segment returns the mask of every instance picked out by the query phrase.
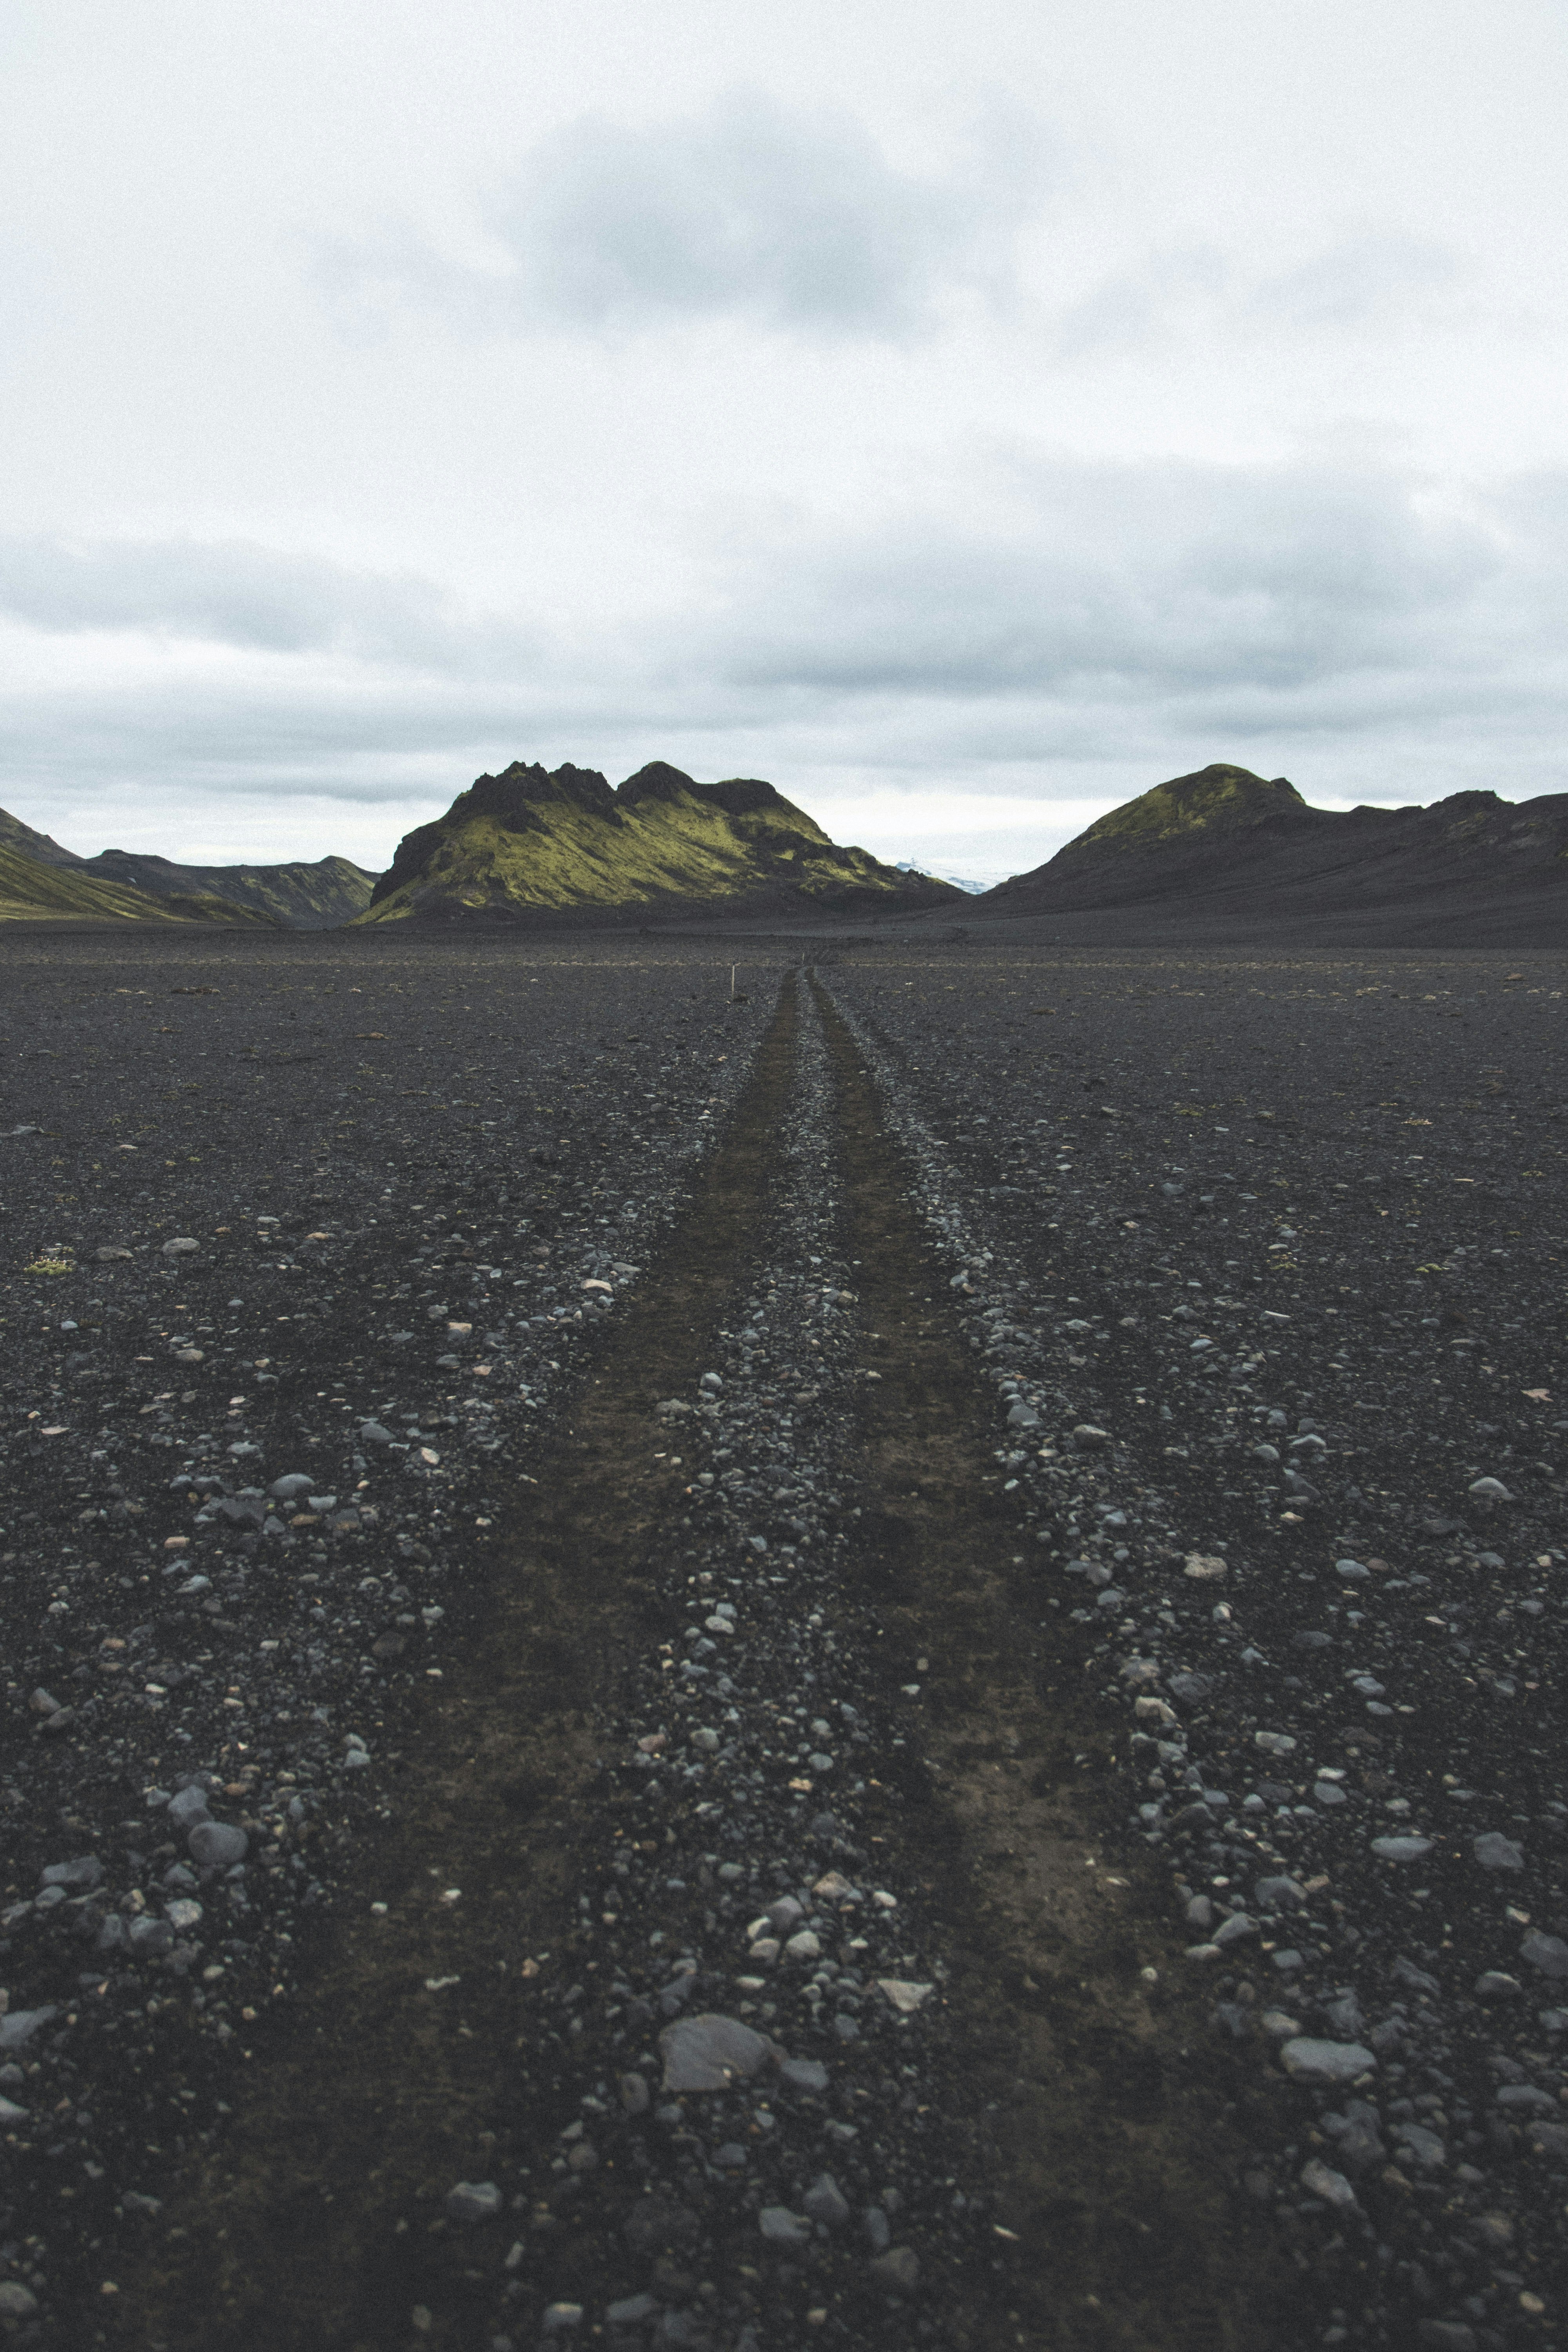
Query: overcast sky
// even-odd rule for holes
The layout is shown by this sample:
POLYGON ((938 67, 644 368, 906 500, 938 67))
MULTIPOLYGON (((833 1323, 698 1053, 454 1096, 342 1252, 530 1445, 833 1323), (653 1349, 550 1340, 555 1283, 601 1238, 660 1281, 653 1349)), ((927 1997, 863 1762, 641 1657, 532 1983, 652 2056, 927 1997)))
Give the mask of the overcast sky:
POLYGON ((1558 0, 900 0, 897 8, 813 0, 9 0, 0 21, 0 803, 81 851, 128 845, 203 859, 348 853, 374 866, 479 772, 521 757, 626 772, 662 756, 703 777, 764 774, 842 838, 989 878, 1035 864, 1099 813, 1163 778, 1221 758, 1290 778, 1319 804, 1426 800, 1479 784, 1516 798, 1568 788, 1567 21, 1558 0))

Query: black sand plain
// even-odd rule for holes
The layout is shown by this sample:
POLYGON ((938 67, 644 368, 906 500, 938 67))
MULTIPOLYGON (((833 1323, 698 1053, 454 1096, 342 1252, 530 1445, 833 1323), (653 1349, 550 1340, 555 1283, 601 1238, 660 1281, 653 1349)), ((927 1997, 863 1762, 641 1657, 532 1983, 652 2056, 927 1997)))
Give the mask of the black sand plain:
POLYGON ((178 2347, 869 2347, 1550 2346, 1563 2342, 1568 1813, 1562 1734, 1565 957, 1544 950, 1058 945, 1029 928, 924 925, 814 938, 165 935, 20 926, 1 940, 6 1668, 0 2323, 16 2343, 178 2347))

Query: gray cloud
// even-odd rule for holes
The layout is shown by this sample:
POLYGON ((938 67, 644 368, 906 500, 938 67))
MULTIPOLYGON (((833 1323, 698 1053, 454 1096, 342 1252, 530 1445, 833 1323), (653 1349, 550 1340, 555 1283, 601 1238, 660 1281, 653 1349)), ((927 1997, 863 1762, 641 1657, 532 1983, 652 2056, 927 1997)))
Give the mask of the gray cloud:
POLYGON ((280 552, 254 543, 185 541, 72 542, 60 538, 0 538, 0 615, 56 635, 108 631, 228 646, 247 651, 296 655, 330 653, 365 661, 446 669, 486 669, 538 656, 535 643, 517 629, 465 614, 448 592, 421 578, 360 572, 315 556, 280 552))
POLYGON ((1510 675, 1509 628, 1542 632, 1520 608, 1527 560, 1495 518, 1429 514, 1416 485, 1390 477, 1305 467, 1209 467, 1167 465, 1040 467, 1023 474, 1003 516, 985 526, 934 521, 800 552, 782 583, 773 560, 738 585, 731 676, 759 688, 846 696, 1068 697, 1142 705, 1247 693, 1266 702, 1333 696, 1419 672, 1436 709, 1497 663, 1510 675))
POLYGON ((373 310, 390 295, 437 301, 479 326, 627 331, 728 316, 807 337, 905 337, 929 327, 944 295, 958 286, 1000 292, 1011 280, 1011 236, 1039 194, 1038 136, 1018 118, 994 117, 965 165, 942 174, 902 172, 849 115, 790 108, 761 94, 731 93, 700 114, 645 127, 585 116, 537 142, 483 215, 502 266, 491 272, 453 267, 406 231, 326 255, 322 273, 338 299, 373 310))

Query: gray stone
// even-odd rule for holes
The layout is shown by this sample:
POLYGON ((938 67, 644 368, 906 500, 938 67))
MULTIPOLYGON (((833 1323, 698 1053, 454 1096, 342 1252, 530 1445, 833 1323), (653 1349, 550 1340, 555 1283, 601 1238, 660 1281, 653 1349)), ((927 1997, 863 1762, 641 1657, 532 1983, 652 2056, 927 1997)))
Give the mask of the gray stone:
POLYGON ((827 2090, 829 2079, 827 2067, 822 2062, 792 2058, 784 2060, 780 2067, 780 2079, 784 2085, 804 2094, 820 2094, 827 2090))
POLYGON ((1429 2128, 1414 2123, 1404 2123, 1397 2127, 1396 2152, 1400 2159, 1412 2162, 1421 2170, 1440 2170, 1447 2165, 1447 2148, 1439 2136, 1429 2128))
POLYGON ((1300 2177, 1302 2186, 1337 2210, 1353 2208, 1358 2202, 1354 2189, 1344 2174, 1326 2165, 1321 2158, 1312 2158, 1303 2166, 1300 2177))
POLYGON ((769 2061, 782 2054, 768 2039, 740 2021, 709 2012, 668 2025, 659 2035, 659 2048, 665 2063, 662 2087, 667 2094, 724 2091, 734 2080, 749 2078, 769 2061))
POLYGON ((1531 2084, 1502 2084, 1494 2094, 1494 2105, 1502 2109, 1527 2113, 1538 2116, 1556 2116, 1562 2112, 1557 2100, 1546 2092, 1531 2084))
POLYGON ((1306 1910, 1307 1900, 1304 1891, 1294 1878, 1285 1875, 1264 1876, 1255 1882, 1254 1895, 1259 1910, 1269 1914, 1306 1910))
POLYGON ((1373 2052, 1356 2042, 1347 2043, 1299 2036, 1284 2043, 1279 2054, 1287 2072, 1297 2080, 1331 2085, 1344 2084, 1375 2070, 1378 2063, 1373 2052))
POLYGON ((1167 1685, 1172 1695, 1184 1704, 1196 1705, 1211 1695, 1215 1685, 1210 1676, 1195 1672, 1179 1672, 1169 1676, 1167 1685))
POLYGON ((572 2333, 581 2326, 584 2316, 584 2306, 574 2303, 558 2302, 546 2306, 541 2319, 542 2332, 546 2336, 572 2333))
POLYGON ((640 2074, 629 2073, 619 2078, 619 2095, 624 2111, 629 2116, 640 2116, 647 2111, 650 2102, 650 2095, 646 2079, 640 2074))
POLYGON ((1406 1864, 1422 1859, 1432 1848, 1433 1840, 1418 1835, 1391 1835, 1375 1838, 1371 1842, 1371 1851, 1384 1860, 1401 1864, 1406 1864))
POLYGON ((832 2176, 824 2171, 813 2182, 802 2200, 803 2210, 812 2220, 834 2227, 841 2227, 850 2219, 851 2208, 832 2176))
POLYGON ((206 1789, 199 1784, 193 1784, 176 1792, 169 1801, 168 1817, 179 1829, 187 1830, 196 1822, 209 1819, 209 1805, 206 1789))
POLYGON ((20 2282, 7 2281, 0 2284, 0 2320, 19 2321, 31 2317, 38 2309, 37 2297, 20 2282))
POLYGON ((105 1874, 102 1864, 94 1856, 84 1856, 47 1866, 41 1874, 41 1884, 47 1887, 57 1887, 72 1892, 90 1891, 101 1883, 105 1874))
POLYGON ((1489 1970, 1481 1973, 1476 1980, 1474 1990, 1476 1997, 1484 2001, 1488 2001, 1515 1998, 1521 1994, 1522 1988, 1519 1979, 1505 1971, 1489 1970))
POLYGON ((1216 1948, 1223 1949, 1240 1941, 1256 1936, 1258 1932, 1257 1923, 1245 1913, 1235 1913, 1226 1917, 1214 1933, 1213 1941, 1216 1948))
POLYGON ((24 2047, 34 2032, 58 2014, 56 2005, 46 2005, 37 2009, 14 2011, 0 2018, 0 2053, 7 2053, 24 2047))
POLYGON ((811 2237, 812 2222, 784 2206, 775 2205, 762 2208, 758 2215, 758 2222, 762 2236, 772 2242, 784 2244, 799 2244, 811 2237))
POLYGON ((651 2294, 645 2292, 615 2301, 605 2307, 605 2319, 609 2326, 636 2326, 656 2315, 659 2307, 657 2298, 651 2294))
POLYGON ((890 2226, 887 2214, 879 2205, 872 2205, 866 2209, 862 2218, 864 2231, 875 2254, 886 2251, 890 2242, 890 2226))
POLYGON ((276 1501, 289 1502, 309 1493, 314 1482, 307 1474, 288 1474, 273 1481, 267 1490, 269 1496, 276 1501))
POLYGON ((1424 2352, 1477 2352, 1478 2340, 1473 2329, 1465 2323, 1423 2318, 1418 2322, 1416 2339, 1424 2352))
POLYGON ((377 1421, 368 1420, 360 1424, 359 1434, 362 1443, 376 1446, 386 1446, 396 1443, 393 1433, 377 1421))
POLYGON ((478 2223, 494 2219, 500 2213, 503 2202, 500 2189, 493 2181, 473 2182, 464 2180, 457 2183, 447 2191, 445 2202, 447 2214, 456 2221, 466 2223, 478 2223))
POLYGON ((206 1866, 228 1867, 244 1860, 248 1849, 248 1834, 236 1825, 199 1820, 188 1833, 187 1848, 197 1864, 206 1866))
POLYGON ((1326 1809, 1333 1809, 1343 1805, 1348 1801, 1346 1792, 1339 1783, 1327 1781, 1319 1781, 1313 1784, 1312 1795, 1315 1801, 1326 1809))
POLYGON ((1523 1937, 1520 1948, 1521 1957, 1541 1973, 1553 1979, 1568 1978, 1568 1943, 1557 1937, 1532 1930, 1523 1937))
POLYGON ((920 2273, 919 2260, 913 2250, 905 2245, 889 2249, 873 2259, 869 2265, 871 2275, 883 2284, 892 2289, 907 2293, 912 2291, 918 2283, 920 2273))
POLYGON ((1500 1832, 1493 1832, 1476 1836, 1472 1848, 1476 1861, 1488 1871, 1521 1872, 1525 1865, 1521 1845, 1500 1832))

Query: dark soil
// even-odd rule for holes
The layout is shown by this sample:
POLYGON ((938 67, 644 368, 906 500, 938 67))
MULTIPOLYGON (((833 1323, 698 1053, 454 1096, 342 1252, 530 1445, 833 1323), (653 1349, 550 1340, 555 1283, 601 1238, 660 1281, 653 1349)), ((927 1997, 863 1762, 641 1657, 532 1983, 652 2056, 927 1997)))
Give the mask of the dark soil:
POLYGON ((1213 960, 845 945, 798 978, 758 946, 731 1003, 730 951, 676 942, 39 937, 5 941, 8 1654, 3 2095, 12 2103, 0 2324, 17 2342, 245 2347, 1503 2347, 1558 2344, 1568 2162, 1568 1799, 1557 1736, 1563 1611, 1562 962, 1548 956, 1213 960), (711 2011, 747 2021, 786 2055, 719 2093, 661 2088, 672 2028, 711 2011), (246 1830, 241 1861, 205 1862, 169 1799, 246 1830), (1333 2090, 1279 2060, 1322 2042, 1361 2057, 1333 2090), (497 2218, 465 2221, 457 2183, 484 2183, 497 2218))

